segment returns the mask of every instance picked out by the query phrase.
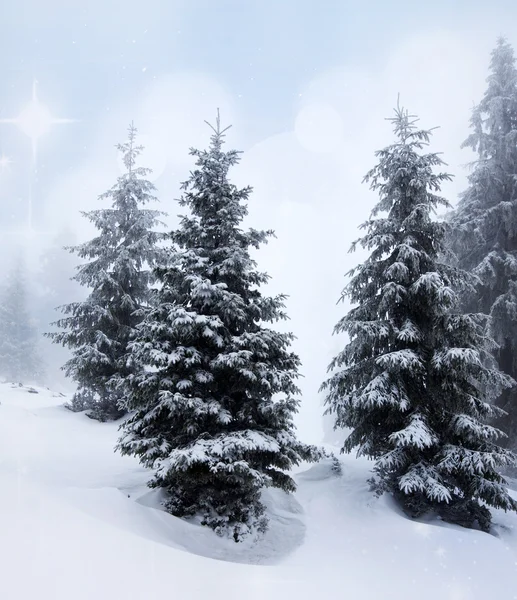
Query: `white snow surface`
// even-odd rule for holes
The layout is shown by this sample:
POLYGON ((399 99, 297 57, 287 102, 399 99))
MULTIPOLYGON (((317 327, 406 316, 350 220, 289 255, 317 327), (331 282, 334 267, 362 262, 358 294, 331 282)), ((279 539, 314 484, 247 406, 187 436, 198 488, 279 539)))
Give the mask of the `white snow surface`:
POLYGON ((146 600, 151 597, 184 600, 317 600, 392 600, 509 600, 517 598, 517 516, 495 511, 493 535, 444 524, 438 520, 415 522, 403 516, 386 496, 378 500, 368 491, 369 462, 349 456, 342 458, 343 476, 333 474, 330 461, 301 468, 296 475, 299 490, 292 497, 275 490, 265 493, 271 528, 262 541, 239 544, 218 537, 209 529, 170 516, 160 509, 160 492, 145 487, 149 475, 134 459, 117 455, 112 449, 118 436, 117 424, 102 424, 63 408, 66 398, 47 390, 2 383, 0 391, 0 600, 146 600))

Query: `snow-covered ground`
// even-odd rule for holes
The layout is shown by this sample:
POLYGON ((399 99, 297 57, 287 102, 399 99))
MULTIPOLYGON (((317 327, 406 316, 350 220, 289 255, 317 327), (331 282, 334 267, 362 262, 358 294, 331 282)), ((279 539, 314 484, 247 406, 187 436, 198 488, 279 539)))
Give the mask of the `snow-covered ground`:
POLYGON ((387 498, 375 499, 367 489, 368 462, 345 456, 342 477, 335 477, 328 462, 300 469, 296 477, 300 489, 293 497, 272 490, 266 497, 272 526, 262 542, 239 544, 219 538, 209 530, 172 517, 159 509, 159 493, 145 487, 148 475, 135 460, 113 453, 117 432, 116 424, 101 424, 62 408, 65 397, 46 390, 0 384, 0 600, 146 600, 150 598, 186 600, 309 600, 407 600, 509 600, 517 598, 517 515, 495 513, 493 535, 437 523, 418 523, 403 517, 387 498))

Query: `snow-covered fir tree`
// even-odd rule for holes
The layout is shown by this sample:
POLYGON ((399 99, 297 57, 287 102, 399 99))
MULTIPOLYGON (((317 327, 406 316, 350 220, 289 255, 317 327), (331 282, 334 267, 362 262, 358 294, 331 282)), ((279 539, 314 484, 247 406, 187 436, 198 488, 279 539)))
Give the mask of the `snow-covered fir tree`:
POLYGON ((65 305, 61 309, 66 316, 55 323, 60 330, 48 334, 54 341, 67 347, 72 351, 72 356, 63 367, 67 375, 78 384, 71 405, 72 410, 89 410, 90 416, 102 420, 120 418, 125 412, 120 402, 122 394, 121 381, 132 372, 128 360, 128 342, 148 303, 153 276, 151 271, 160 255, 159 242, 163 235, 156 231, 160 212, 143 207, 154 200, 154 185, 146 179, 149 170, 135 165, 143 147, 136 144, 137 129, 131 124, 127 143, 116 146, 122 154, 126 171, 112 188, 100 197, 101 201, 111 201, 111 208, 103 208, 83 213, 95 226, 99 233, 94 239, 69 249, 81 259, 88 259, 81 265, 73 279, 90 290, 86 300, 65 305))
POLYGON ((19 258, 7 276, 5 285, 2 291, 0 303, 0 374, 9 381, 17 383, 42 383, 44 378, 44 372, 43 363, 38 348, 38 335, 34 320, 31 315, 28 304, 28 290, 26 269, 23 260, 19 258))
MULTIPOLYGON (((479 154, 469 177, 469 186, 463 194, 452 219, 451 244, 461 267, 474 272, 479 278, 479 284, 473 292, 465 297, 465 310, 476 310, 490 315, 490 332, 498 344, 495 354, 500 369, 517 380, 517 71, 513 49, 507 41, 499 39, 491 59, 487 89, 480 103, 475 107, 471 120, 472 132, 464 144, 479 154)), ((504 391, 495 403, 506 411, 506 415, 495 422, 509 435, 509 445, 517 449, 517 386, 504 391)))
POLYGON ((412 517, 432 512, 451 522, 488 529, 491 517, 488 506, 516 510, 517 504, 508 494, 505 480, 498 472, 498 468, 515 463, 515 455, 498 445, 499 431, 487 423, 487 419, 501 411, 488 402, 485 390, 496 392, 509 383, 507 378, 490 364, 491 341, 485 334, 485 317, 481 314, 461 314, 456 290, 469 285, 471 277, 465 272, 441 263, 439 258, 445 249, 446 224, 433 220, 433 211, 448 204, 439 194, 442 183, 450 178, 449 174, 434 171, 444 163, 436 153, 425 153, 431 132, 417 128, 416 121, 405 110, 397 109, 393 122, 396 142, 377 153, 378 163, 364 178, 381 197, 369 220, 361 226, 367 233, 351 247, 358 244, 370 252, 369 259, 349 273, 351 278, 342 295, 354 306, 336 325, 335 332, 348 334, 349 342, 330 364, 331 376, 322 386, 327 394, 328 410, 335 415, 337 426, 351 429, 342 449, 348 452, 357 447, 359 454, 375 459, 372 487, 379 493, 390 491, 412 517))
POLYGON ((135 413, 124 423, 119 447, 123 454, 136 455, 144 465, 155 471, 150 487, 161 487, 168 493, 167 510, 178 517, 195 517, 222 535, 231 535, 237 542, 254 530, 264 530, 267 525, 261 493, 264 487, 271 486, 290 492, 296 488, 288 470, 301 461, 316 458, 316 450, 297 441, 292 420, 298 406, 296 381, 300 359, 290 350, 293 334, 278 332, 265 325, 284 318, 284 296, 264 297, 259 288, 268 281, 268 275, 257 270, 249 249, 259 247, 273 232, 241 229, 241 223, 246 214, 250 188, 239 189, 228 180, 228 170, 238 162, 239 152, 222 149, 226 130, 221 130, 218 117, 208 150, 191 150, 197 165, 183 186, 180 205, 188 208, 190 214, 181 218, 179 228, 171 233, 173 246, 166 267, 156 270, 161 285, 156 295, 155 305, 139 328, 132 346, 134 360, 148 368, 131 377, 126 407, 135 413))

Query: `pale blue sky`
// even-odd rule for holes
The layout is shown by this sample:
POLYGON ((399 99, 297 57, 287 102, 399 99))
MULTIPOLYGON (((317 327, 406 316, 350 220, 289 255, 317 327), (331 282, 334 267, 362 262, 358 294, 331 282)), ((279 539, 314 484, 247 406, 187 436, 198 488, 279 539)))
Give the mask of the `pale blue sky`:
MULTIPOLYGON (((425 33, 438 29, 462 32, 502 32, 517 16, 517 6, 512 0, 491 2, 438 0, 433 2, 384 1, 352 2, 345 0, 164 0, 135 1, 99 0, 18 0, 0 3, 0 63, 3 75, 0 81, 0 118, 15 116, 29 97, 33 79, 38 78, 40 96, 56 114, 78 118, 80 122, 72 127, 57 128, 47 142, 48 148, 41 160, 39 203, 44 202, 45 192, 53 177, 82 160, 100 119, 106 111, 141 93, 153 80, 174 72, 196 72, 209 75, 218 81, 235 101, 241 118, 238 124, 245 147, 290 127, 296 97, 315 75, 335 66, 345 66, 377 72, 400 41, 412 33, 425 33)), ((3 126, 0 132, 0 149, 19 163, 23 160, 25 139, 15 129, 3 126)))

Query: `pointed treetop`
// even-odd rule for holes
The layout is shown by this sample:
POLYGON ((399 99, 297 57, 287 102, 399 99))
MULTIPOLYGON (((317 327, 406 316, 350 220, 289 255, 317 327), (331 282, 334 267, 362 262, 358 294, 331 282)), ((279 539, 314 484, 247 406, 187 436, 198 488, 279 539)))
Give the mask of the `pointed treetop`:
POLYGON ((219 150, 224 140, 225 134, 231 127, 230 125, 221 130, 220 116, 220 112, 219 108, 217 109, 216 126, 213 125, 209 122, 205 120, 205 123, 212 129, 213 133, 211 137, 211 145, 214 149, 219 150))
POLYGON ((144 148, 142 145, 136 145, 136 141, 138 129, 134 125, 133 120, 128 128, 128 142, 121 144, 117 144, 116 147, 123 155, 123 161, 130 175, 132 174, 136 163, 136 158, 140 155, 144 148))
POLYGON ((487 80, 489 84, 489 89, 486 96, 491 95, 490 88, 495 86, 500 95, 508 95, 509 91, 516 88, 517 80, 517 72, 515 66, 515 55, 512 45, 503 37, 499 37, 496 46, 491 54, 490 68, 491 72, 487 80))
MULTIPOLYGON (((371 214, 372 218, 383 212, 399 211, 403 207, 400 214, 404 214, 413 201, 427 205, 434 211, 438 205, 448 207, 448 201, 434 193, 439 191, 442 183, 451 180, 451 175, 443 172, 433 173, 433 167, 440 167, 445 164, 437 152, 421 152, 429 144, 433 129, 420 129, 417 125, 419 118, 411 114, 397 103, 394 116, 386 119, 393 124, 394 133, 397 138, 395 142, 375 153, 379 160, 378 164, 364 176, 363 182, 368 183, 373 191, 380 190, 380 200, 374 207, 371 214)), ((364 226, 371 226, 369 220, 364 226)), ((392 213, 391 218, 395 218, 392 213)))
POLYGON ((429 143, 430 135, 435 128, 424 130, 418 129, 417 125, 419 118, 415 115, 409 113, 407 109, 400 105, 400 96, 397 99, 397 105, 394 110, 395 116, 385 119, 392 123, 395 135, 400 139, 403 144, 410 143, 416 143, 420 147, 429 143))
MULTIPOLYGON (((474 107, 470 121, 472 132, 462 145, 462 147, 469 147, 479 154, 480 159, 489 159, 498 156, 498 160, 505 161, 508 157, 507 147, 502 148, 499 142, 507 135, 513 136, 517 128, 517 71, 514 50, 505 38, 500 37, 492 53, 489 67, 490 73, 486 80, 488 84, 487 88, 480 102, 474 107)), ((506 143, 513 147, 515 143, 509 138, 506 143)))
POLYGON ((497 46, 500 47, 504 46, 511 47, 507 39, 504 35, 500 35, 497 39, 497 46))
POLYGON ((514 55, 513 47, 508 41, 508 39, 502 35, 497 38, 496 47, 492 52, 492 56, 498 54, 502 54, 506 55, 510 57, 514 55))

